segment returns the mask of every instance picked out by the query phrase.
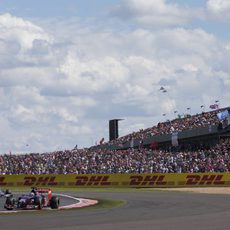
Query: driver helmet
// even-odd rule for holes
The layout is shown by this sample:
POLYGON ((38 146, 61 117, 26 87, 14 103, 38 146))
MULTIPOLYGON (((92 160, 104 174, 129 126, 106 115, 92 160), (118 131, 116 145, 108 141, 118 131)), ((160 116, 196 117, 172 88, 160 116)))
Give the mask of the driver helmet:
POLYGON ((34 191, 33 193, 32 191, 30 194, 31 197, 34 197, 35 195, 34 191))

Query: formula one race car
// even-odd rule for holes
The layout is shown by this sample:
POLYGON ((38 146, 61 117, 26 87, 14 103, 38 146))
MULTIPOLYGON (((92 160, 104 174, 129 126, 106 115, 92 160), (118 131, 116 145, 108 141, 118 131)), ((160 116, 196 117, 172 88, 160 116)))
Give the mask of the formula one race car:
POLYGON ((6 201, 4 207, 4 208, 8 210, 19 209, 37 209, 39 210, 45 207, 49 207, 52 209, 58 209, 59 207, 60 201, 58 197, 57 196, 53 196, 52 193, 51 189, 37 188, 32 188, 31 192, 26 194, 21 195, 17 200, 14 198, 12 194, 7 196, 6 197, 6 201))

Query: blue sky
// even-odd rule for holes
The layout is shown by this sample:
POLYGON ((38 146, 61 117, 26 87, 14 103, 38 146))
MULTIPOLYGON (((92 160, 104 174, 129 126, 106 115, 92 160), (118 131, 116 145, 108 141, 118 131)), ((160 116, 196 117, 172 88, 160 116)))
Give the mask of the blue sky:
MULTIPOLYGON (((118 4, 121 4, 121 1, 117 0, 78 0, 51 0, 47 1, 43 0, 38 1, 24 0, 17 1, 15 0, 0 0, 0 12, 3 13, 7 12, 12 14, 16 16, 28 18, 46 18, 63 17, 65 18, 78 17, 85 21, 88 18, 95 18, 103 20, 108 17, 108 13, 111 8, 118 4)), ((205 28, 211 32, 218 34, 220 32, 224 38, 230 36, 226 29, 229 25, 225 23, 221 23, 213 21, 202 21, 198 19, 193 22, 190 26, 195 27, 201 27, 205 28)), ((186 1, 180 0, 168 0, 164 2, 166 2, 194 8, 204 8, 207 1, 205 0, 190 0, 186 1)))
POLYGON ((76 16, 81 17, 89 17, 101 15, 105 14, 107 8, 114 4, 115 4, 119 1, 113 0, 83 0, 85 1, 79 0, 51 0, 47 1, 43 0, 38 1, 24 0, 17 1, 7 0, 6 1, 2 0, 1 3, 1 12, 8 11, 17 15, 17 16, 36 17, 61 17, 59 16, 66 17, 76 16))
POLYGON ((75 147, 76 143, 80 147, 87 147, 93 145, 103 137, 108 141, 108 119, 123 118, 120 127, 120 135, 124 135, 142 128, 146 128, 166 119, 173 119, 175 109, 182 115, 187 112, 185 108, 190 107, 193 114, 201 112, 200 105, 205 105, 205 110, 218 99, 221 107, 229 106, 230 69, 228 61, 230 57, 230 0, 192 0, 188 1, 176 0, 64 0, 35 1, 29 0, 0 0, 0 128, 5 131, 1 133, 0 153, 11 152, 42 152, 75 147), (162 85, 167 89, 167 93, 163 95, 159 89, 162 85))
MULTIPOLYGON (((59 17, 66 18, 78 17, 82 20, 86 20, 90 18, 94 18, 97 20, 105 21, 108 20, 108 15, 111 8, 118 4, 122 4, 122 1, 116 0, 54 0, 45 1, 45 0, 36 1, 26 0, 22 0, 18 1, 14 0, 0 0, 0 13, 9 12, 16 16, 33 19, 34 18, 46 19, 59 17)), ((187 25, 188 28, 194 28, 199 27, 203 28, 209 32, 221 37, 221 38, 225 40, 230 38, 229 27, 229 23, 224 23, 219 21, 211 20, 200 20, 199 18, 194 20, 191 24, 187 25)), ((180 5, 187 7, 191 7, 197 9, 205 8, 207 0, 168 0, 164 2, 180 5)))

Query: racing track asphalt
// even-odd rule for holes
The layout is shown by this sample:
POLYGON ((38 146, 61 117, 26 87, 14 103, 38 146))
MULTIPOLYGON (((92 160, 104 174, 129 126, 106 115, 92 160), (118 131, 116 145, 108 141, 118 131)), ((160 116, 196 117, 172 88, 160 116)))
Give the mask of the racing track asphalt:
POLYGON ((62 211, 53 211, 49 212, 43 211, 29 213, 4 215, 0 215, 0 229, 5 230, 11 229, 30 230, 46 229, 53 230, 55 229, 60 230, 90 230, 131 229, 146 230, 150 229, 157 230, 208 230, 228 230, 230 226, 230 196, 228 195, 206 194, 175 192, 148 191, 143 192, 140 190, 134 190, 134 192, 99 192, 69 193, 69 195, 74 195, 78 197, 115 199, 127 201, 126 205, 119 207, 108 209, 81 209, 62 211))

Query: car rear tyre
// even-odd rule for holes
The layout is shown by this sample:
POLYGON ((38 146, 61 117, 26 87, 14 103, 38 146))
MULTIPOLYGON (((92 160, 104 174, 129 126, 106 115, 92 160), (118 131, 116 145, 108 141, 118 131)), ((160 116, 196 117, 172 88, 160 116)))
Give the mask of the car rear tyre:
POLYGON ((51 209, 58 209, 59 207, 60 202, 58 197, 54 196, 53 195, 50 201, 50 205, 51 209))

